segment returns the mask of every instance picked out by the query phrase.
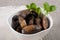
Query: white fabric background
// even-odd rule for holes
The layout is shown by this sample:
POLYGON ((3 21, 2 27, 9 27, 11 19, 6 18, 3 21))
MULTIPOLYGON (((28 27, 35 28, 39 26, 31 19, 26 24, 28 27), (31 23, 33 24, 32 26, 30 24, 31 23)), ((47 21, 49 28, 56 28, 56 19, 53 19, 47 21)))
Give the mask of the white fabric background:
POLYGON ((47 35, 42 39, 45 40, 60 40, 60 0, 0 0, 0 40, 18 40, 11 32, 7 24, 6 23, 6 18, 9 14, 10 16, 11 11, 13 13, 16 11, 15 9, 16 8, 17 8, 22 5, 28 4, 32 2, 34 2, 39 6, 43 7, 43 3, 46 2, 50 2, 48 3, 56 5, 57 9, 55 12, 50 13, 51 17, 52 16, 54 23, 54 24, 51 30, 48 34, 49 35, 47 35), (15 10, 14 12, 13 10, 14 10, 15 10), (13 8, 13 6, 14 6, 14 7, 13 8))

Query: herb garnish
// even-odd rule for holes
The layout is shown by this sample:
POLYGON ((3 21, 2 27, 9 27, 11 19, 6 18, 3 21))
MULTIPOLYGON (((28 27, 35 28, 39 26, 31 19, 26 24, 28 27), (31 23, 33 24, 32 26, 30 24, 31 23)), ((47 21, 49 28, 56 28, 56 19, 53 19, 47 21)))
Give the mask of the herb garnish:
MULTIPOLYGON (((26 5, 27 9, 32 10, 30 11, 34 11, 38 13, 38 17, 41 13, 41 8, 40 7, 36 7, 38 6, 34 3, 29 4, 31 5, 26 5)), ((49 2, 46 2, 42 5, 44 5, 44 10, 48 13, 45 13, 46 15, 50 12, 57 10, 56 9, 55 5, 51 5, 51 6, 47 3, 49 2)))

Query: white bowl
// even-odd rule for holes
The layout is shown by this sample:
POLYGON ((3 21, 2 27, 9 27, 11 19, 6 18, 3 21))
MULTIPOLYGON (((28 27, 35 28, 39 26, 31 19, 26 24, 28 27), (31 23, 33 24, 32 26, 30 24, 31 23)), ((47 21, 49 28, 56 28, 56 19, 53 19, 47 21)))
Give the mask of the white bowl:
MULTIPOLYGON (((40 32, 33 34, 23 34, 19 33, 16 31, 11 27, 12 17, 18 13, 13 13, 15 14, 11 14, 8 18, 7 22, 10 28, 12 33, 18 38, 21 40, 39 40, 40 39, 41 40, 42 38, 43 37, 49 32, 53 25, 53 23, 52 19, 50 15, 47 15, 48 18, 50 22, 50 24, 49 28, 40 32)), ((26 9, 26 7, 25 6, 21 6, 18 12, 26 9)), ((46 12, 41 8, 43 12, 43 13, 47 13, 46 12)))

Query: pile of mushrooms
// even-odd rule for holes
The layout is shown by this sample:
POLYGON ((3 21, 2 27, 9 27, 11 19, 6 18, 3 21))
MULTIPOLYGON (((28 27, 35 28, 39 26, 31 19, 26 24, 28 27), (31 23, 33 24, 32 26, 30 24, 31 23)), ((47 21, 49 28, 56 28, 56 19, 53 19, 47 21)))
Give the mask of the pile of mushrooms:
POLYGON ((34 11, 26 10, 22 10, 24 11, 20 11, 18 15, 13 16, 12 21, 12 28, 18 32, 20 33, 27 34, 33 34, 39 32, 48 28, 49 26, 49 21, 47 17, 42 14, 38 17, 38 14, 34 11))

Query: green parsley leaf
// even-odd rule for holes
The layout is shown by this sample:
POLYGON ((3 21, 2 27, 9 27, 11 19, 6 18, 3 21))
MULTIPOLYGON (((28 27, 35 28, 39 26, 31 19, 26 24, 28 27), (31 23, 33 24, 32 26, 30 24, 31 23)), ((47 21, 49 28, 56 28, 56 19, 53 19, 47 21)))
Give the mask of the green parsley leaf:
POLYGON ((30 5, 30 9, 35 10, 36 10, 36 4, 35 3, 31 3, 30 5))
MULTIPOLYGON (((38 17, 41 13, 41 8, 40 7, 36 7, 38 6, 34 3, 29 4, 31 5, 26 5, 27 9, 32 10, 30 11, 34 11, 38 13, 38 17)), ((44 10, 46 11, 45 15, 49 14, 48 13, 56 10, 56 7, 53 5, 50 6, 47 1, 46 3, 45 1, 44 6, 44 10)))
POLYGON ((39 6, 36 10, 36 12, 38 13, 38 17, 40 15, 41 11, 40 7, 39 6))
POLYGON ((48 3, 46 1, 44 4, 44 10, 46 10, 47 14, 50 10, 50 7, 48 3))
POLYGON ((55 9, 57 8, 53 5, 51 6, 50 7, 50 12, 57 10, 55 9))
POLYGON ((28 5, 25 6, 29 9, 30 9, 30 6, 28 5))

